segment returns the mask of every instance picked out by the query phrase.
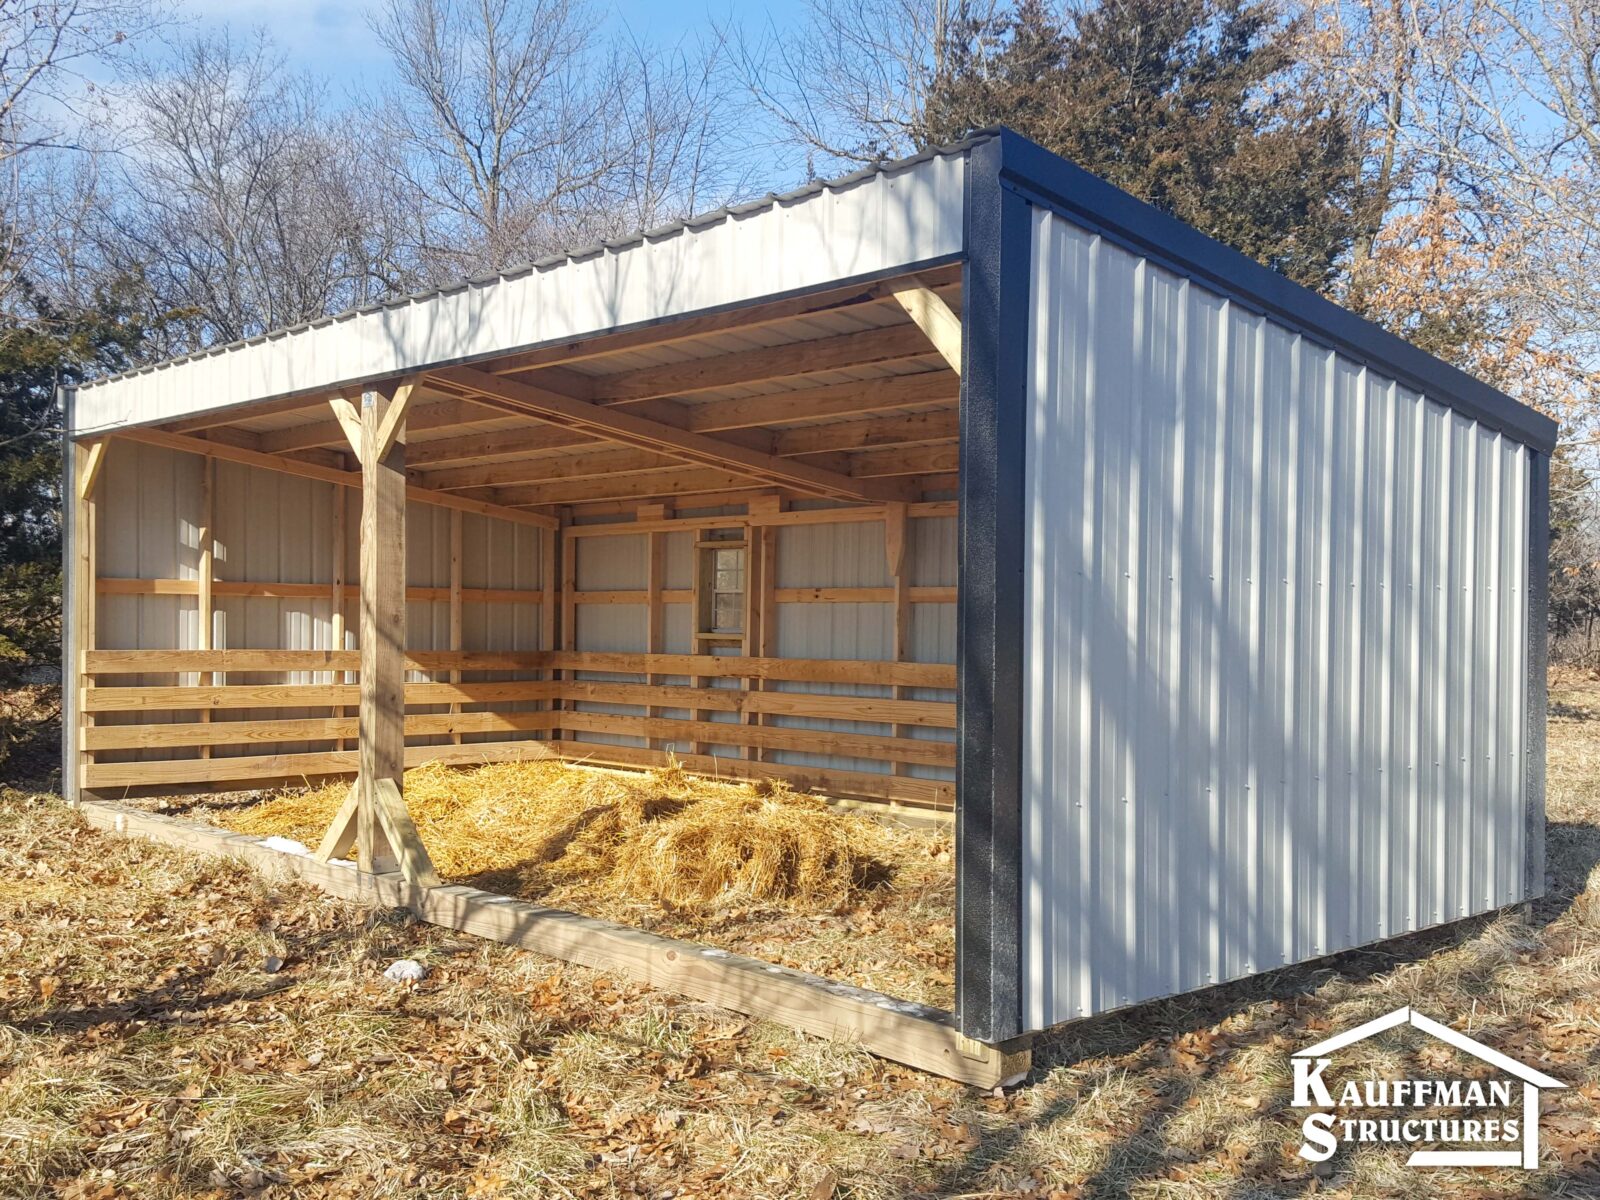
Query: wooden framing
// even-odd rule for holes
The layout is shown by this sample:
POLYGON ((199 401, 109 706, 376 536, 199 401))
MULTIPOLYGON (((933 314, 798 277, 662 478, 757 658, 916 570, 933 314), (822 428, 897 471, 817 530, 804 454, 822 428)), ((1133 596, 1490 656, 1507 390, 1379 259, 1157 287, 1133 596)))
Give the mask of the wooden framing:
POLYGON ((467 367, 456 367, 429 375, 431 381, 461 389, 481 400, 503 405, 509 412, 532 417, 601 439, 655 451, 688 464, 795 488, 806 494, 832 499, 868 501, 898 498, 898 494, 878 483, 861 480, 724 441, 624 411, 599 409, 595 404, 467 367))
MULTIPOLYGON (((96 578, 91 560, 82 589, 78 777, 85 792, 133 792, 354 776, 348 799, 313 855, 294 858, 294 869, 372 894, 389 888, 426 915, 448 910, 466 889, 442 887, 403 801, 404 769, 426 762, 469 763, 551 758, 636 770, 674 759, 690 770, 733 779, 778 780, 846 802, 947 820, 955 805, 956 705, 922 697, 955 688, 955 668, 908 662, 914 605, 954 603, 956 588, 911 583, 907 533, 913 519, 955 515, 947 494, 958 466, 960 359, 957 270, 942 267, 921 279, 895 279, 665 326, 370 385, 368 390, 256 405, 236 421, 199 417, 88 440, 75 467, 86 497, 111 440, 123 438, 205 458, 200 567, 194 579, 96 578), (215 580, 210 547, 217 459, 333 485, 332 572, 274 581, 215 580), (785 527, 881 521, 889 564, 887 584, 778 587, 778 551, 785 527), (892 605, 892 660, 778 659, 780 605, 892 605), (698 615, 703 585, 697 547, 693 587, 669 587, 668 538, 688 532, 691 542, 744 547, 744 621, 739 633, 707 635, 696 619, 687 654, 666 653, 685 603, 698 615), (316 652, 213 648, 209 614, 227 597, 331 603, 331 649, 316 652), (92 612, 97 597, 194 596, 203 621, 197 651, 95 649, 92 612), (463 569, 466 512, 539 528, 537 587, 467 588, 463 569), (466 651, 465 604, 537 605, 537 652, 466 651), (405 513, 410 502, 449 510, 448 575, 406 586, 405 513), (574 363, 766 322, 774 336, 585 371, 574 363), (583 548, 614 535, 644 535, 643 582, 579 573, 583 548), (638 606, 644 615, 642 653, 580 652, 579 622, 626 629, 631 615, 602 622, 595 606, 638 606), (439 651, 405 650, 406 603, 444 605, 439 651), (359 581, 348 578, 348 490, 360 488, 359 581), (862 318, 829 319, 830 305, 859 310, 862 318), (274 412, 296 412, 298 424, 254 419, 274 412)), ((916 1008, 876 997, 849 1034, 914 1048, 878 1051, 981 1083, 1015 1069, 1017 1056, 956 1037, 946 1015, 888 1036, 881 1013, 916 1008)), ((736 1006, 837 1035, 827 998, 851 991, 810 979, 790 1000, 801 1018, 771 1008, 793 974, 752 963, 751 990, 736 1006)), ((674 944, 662 954, 698 965, 683 977, 713 999, 731 986, 697 949, 674 944)), ((79 553, 93 554, 93 503, 75 508, 79 553)), ((551 930, 585 920, 524 906, 551 930)), ((483 897, 485 923, 512 901, 483 897)), ((621 943, 647 935, 611 927, 621 943)), ((529 613, 507 614, 521 631, 529 613)))

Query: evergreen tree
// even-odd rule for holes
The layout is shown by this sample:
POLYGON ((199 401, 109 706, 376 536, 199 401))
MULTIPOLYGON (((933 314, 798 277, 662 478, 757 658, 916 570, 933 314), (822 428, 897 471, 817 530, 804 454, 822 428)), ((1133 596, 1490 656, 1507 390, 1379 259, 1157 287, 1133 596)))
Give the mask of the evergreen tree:
MULTIPOLYGON (((95 296, 91 306, 79 311, 63 311, 22 280, 14 282, 12 313, 0 319, 0 688, 14 687, 36 669, 59 663, 61 626, 61 461, 62 415, 57 400, 56 387, 126 368, 144 337, 146 325, 129 309, 125 287, 95 296)), ((0 764, 20 744, 34 739, 49 725, 50 708, 24 692, 8 696, 0 711, 0 764)))
POLYGON ((1240 0, 1111 0, 1062 15, 1041 0, 1025 0, 996 18, 954 22, 927 106, 925 137, 929 142, 949 141, 982 126, 1006 124, 1089 170, 1307 286, 1326 287, 1353 236, 1352 210, 1359 178, 1359 149, 1346 120, 1311 85, 1291 55, 1289 33, 1267 5, 1240 0))

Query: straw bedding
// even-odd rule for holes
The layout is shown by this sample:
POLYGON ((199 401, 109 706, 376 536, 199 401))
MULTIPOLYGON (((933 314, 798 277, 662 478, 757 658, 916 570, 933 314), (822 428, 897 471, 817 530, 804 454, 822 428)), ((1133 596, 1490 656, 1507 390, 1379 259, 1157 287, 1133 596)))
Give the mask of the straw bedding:
MULTIPOLYGON (((701 941, 926 1002, 949 1003, 953 943, 953 850, 948 833, 908 830, 833 808, 780 782, 724 782, 691 775, 674 765, 645 773, 612 771, 544 760, 459 768, 433 763, 406 772, 404 787, 408 808, 442 878, 701 941)), ((349 784, 337 782, 318 788, 273 792, 244 807, 212 810, 208 819, 241 833, 286 836, 315 847, 344 799, 349 784)))

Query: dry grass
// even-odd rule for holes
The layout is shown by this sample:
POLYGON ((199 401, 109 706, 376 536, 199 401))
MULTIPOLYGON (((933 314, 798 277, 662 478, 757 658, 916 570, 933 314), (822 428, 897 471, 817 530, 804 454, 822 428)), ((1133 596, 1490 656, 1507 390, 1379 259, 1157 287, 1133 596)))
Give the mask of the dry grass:
MULTIPOLYGON (((952 1197, 1124 1196, 1138 1198, 1600 1196, 1600 679, 1554 676, 1549 765, 1549 894, 1532 918, 1489 918, 1081 1024, 1045 1041, 1028 1084, 1001 1098, 982 1095, 814 1039, 585 971, 343 904, 229 864, 90 832, 54 800, 7 795, 0 804, 0 1195, 22 1196, 407 1196, 952 1197), (1342 1153, 1326 1178, 1295 1157, 1299 1113, 1289 1108, 1288 1052, 1401 1003, 1413 1003, 1569 1083, 1545 1098, 1540 1171, 1417 1171, 1385 1152, 1342 1153), (400 953, 420 956, 434 972, 411 992, 382 984, 380 970, 400 953), (259 969, 269 952, 288 963, 274 976, 259 969)), ((1413 1067, 1437 1050, 1398 1036, 1340 1061, 1348 1069, 1413 1067)))
MULTIPOLYGON (((914 831, 843 811, 782 785, 721 782, 688 775, 677 767, 638 774, 537 761, 458 768, 433 763, 405 773, 406 803, 443 879, 735 950, 921 1002, 948 1006, 953 1000, 954 888, 953 845, 948 831, 914 831)), ((297 789, 204 810, 211 822, 255 836, 278 835, 316 846, 344 798, 348 785, 337 783, 315 789, 297 789)))

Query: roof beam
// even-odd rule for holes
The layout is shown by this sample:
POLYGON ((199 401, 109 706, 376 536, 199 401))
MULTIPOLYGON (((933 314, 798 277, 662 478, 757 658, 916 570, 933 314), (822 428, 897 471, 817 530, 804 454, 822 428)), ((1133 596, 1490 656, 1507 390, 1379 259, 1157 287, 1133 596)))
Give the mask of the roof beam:
MULTIPOLYGON (((361 488, 361 473, 280 456, 149 427, 136 427, 117 431, 113 437, 199 455, 356 489, 361 488)), ((558 522, 541 514, 532 514, 493 503, 442 492, 412 484, 406 490, 408 500, 546 528, 558 528, 558 522)))
POLYGON ((753 384, 783 378, 903 359, 926 357, 932 353, 926 335, 915 324, 904 324, 750 350, 728 353, 676 363, 651 366, 595 377, 594 400, 613 403, 685 394, 728 386, 753 384))
POLYGON ((943 410, 809 426, 779 432, 773 442, 773 452, 783 456, 830 451, 858 450, 950 440, 959 437, 959 413, 954 409, 943 410))
POLYGON ((703 492, 722 492, 762 487, 741 474, 722 470, 691 467, 640 475, 600 477, 596 479, 533 484, 496 489, 494 493, 497 502, 504 504, 537 506, 601 500, 682 496, 703 492))
POLYGON ((464 367, 443 370, 429 377, 502 404, 507 411, 526 415, 591 436, 664 454, 694 466, 733 472, 810 495, 839 500, 898 500, 898 489, 880 482, 853 479, 849 476, 730 443, 624 411, 607 409, 535 386, 464 367))
MULTIPOLYGON (((340 444, 346 440, 346 433, 336 419, 328 418, 260 433, 260 448, 273 453, 340 444)), ((407 423, 408 437, 418 431, 439 429, 489 419, 494 415, 458 397, 451 397, 446 399, 414 402, 407 423)), ((408 442, 408 455, 415 446, 408 442)))
POLYGON ((677 460, 655 452, 631 448, 618 449, 608 443, 591 443, 605 448, 601 451, 473 465, 429 472, 413 472, 414 478, 430 487, 446 490, 577 479, 671 469, 681 465, 677 460))
MULTIPOLYGON (((857 284, 709 314, 679 318, 646 327, 549 345, 496 360, 493 368, 499 373, 533 370, 555 363, 570 364, 631 350, 691 341, 726 331, 757 329, 814 315, 882 306, 903 283, 903 279, 888 279, 866 284, 857 284)), ((962 269, 959 263, 922 272, 921 278, 934 286, 959 290, 962 269)))
POLYGON ((711 432, 773 424, 787 424, 888 410, 917 404, 958 403, 960 381, 945 369, 754 396, 711 401, 683 406, 686 416, 684 427, 697 432, 711 432))

